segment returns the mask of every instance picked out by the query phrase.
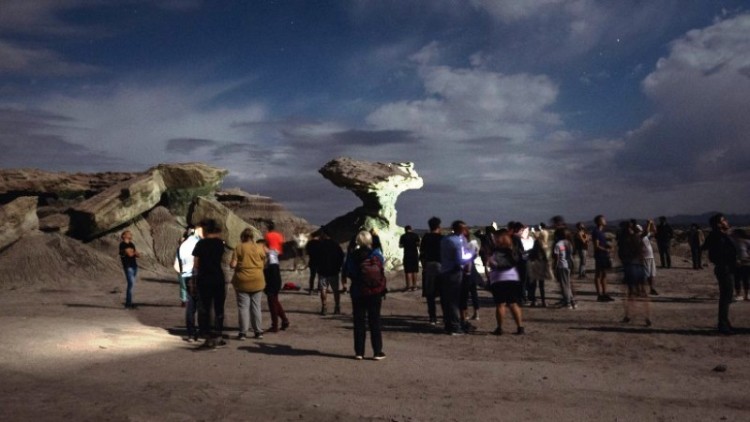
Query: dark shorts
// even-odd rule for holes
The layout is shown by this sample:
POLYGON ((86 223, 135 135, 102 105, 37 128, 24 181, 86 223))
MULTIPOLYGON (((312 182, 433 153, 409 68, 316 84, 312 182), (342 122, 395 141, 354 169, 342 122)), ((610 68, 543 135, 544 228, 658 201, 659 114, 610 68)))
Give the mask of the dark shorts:
POLYGON ((595 270, 607 270, 612 268, 613 267, 611 259, 609 256, 595 256, 595 270))
POLYGON ((498 282, 491 284, 490 289, 492 293, 495 304, 521 304, 523 297, 523 291, 521 282, 514 282, 510 281, 508 282, 498 282))
POLYGON ((419 271, 419 261, 417 260, 405 260, 403 263, 405 273, 418 273, 419 271))

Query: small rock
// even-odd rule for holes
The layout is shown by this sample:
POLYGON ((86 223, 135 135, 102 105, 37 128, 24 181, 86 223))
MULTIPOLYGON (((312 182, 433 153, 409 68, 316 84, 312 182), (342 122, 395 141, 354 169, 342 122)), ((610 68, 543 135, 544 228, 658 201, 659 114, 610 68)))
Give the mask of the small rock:
POLYGON ((720 364, 713 368, 713 371, 716 372, 726 372, 727 368, 727 366, 723 364, 720 364))

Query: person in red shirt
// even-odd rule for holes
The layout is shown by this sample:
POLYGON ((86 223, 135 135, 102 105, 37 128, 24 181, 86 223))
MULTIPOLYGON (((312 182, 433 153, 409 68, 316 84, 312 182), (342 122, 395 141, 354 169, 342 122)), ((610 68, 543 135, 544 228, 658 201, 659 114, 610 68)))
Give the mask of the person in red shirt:
POLYGON ((268 332, 274 333, 279 331, 278 321, 281 319, 281 330, 286 330, 289 326, 289 322, 282 306, 279 301, 279 294, 282 284, 279 262, 279 257, 283 252, 284 237, 281 233, 275 230, 275 225, 271 220, 266 224, 267 228, 264 240, 268 249, 267 260, 267 264, 264 273, 266 281, 265 292, 267 296, 269 310, 271 317, 272 325, 268 332))

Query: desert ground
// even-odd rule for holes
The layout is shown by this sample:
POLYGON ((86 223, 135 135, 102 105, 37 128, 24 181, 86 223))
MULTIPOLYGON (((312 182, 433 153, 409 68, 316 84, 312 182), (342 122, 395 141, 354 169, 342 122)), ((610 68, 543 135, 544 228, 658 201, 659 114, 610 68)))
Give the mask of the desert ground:
MULTIPOLYGON (((177 279, 170 274, 140 273, 135 295, 138 310, 122 309, 124 278, 101 280, 97 286, 5 290, 0 297, 0 404, 2 420, 190 421, 241 420, 280 421, 427 421, 526 420, 674 421, 749 420, 750 408, 750 302, 739 301, 731 306, 731 317, 738 332, 735 336, 719 336, 715 331, 718 292, 711 269, 691 270, 688 261, 678 258, 674 269, 658 271, 657 288, 661 294, 651 298, 653 326, 645 328, 642 317, 623 325, 623 302, 617 273, 609 275, 616 302, 596 303, 591 278, 574 281, 579 309, 524 308, 526 335, 489 335, 495 327, 490 295, 483 291, 476 333, 452 338, 429 326, 420 292, 390 292, 383 306, 385 361, 353 360, 351 309, 348 297, 343 300, 343 316, 319 316, 319 299, 302 291, 282 293, 281 300, 291 319, 291 329, 256 340, 236 341, 236 302, 230 286, 227 302, 228 347, 214 351, 196 351, 196 345, 184 341, 183 309, 179 307, 177 279)), ((306 285, 306 272, 283 271, 284 280, 306 285)), ((546 283, 551 303, 560 298, 555 282, 546 283)), ((390 274, 391 289, 403 287, 402 274, 390 274)), ((264 302, 264 326, 270 325, 264 302)), ((514 329, 509 318, 505 331, 514 329)))

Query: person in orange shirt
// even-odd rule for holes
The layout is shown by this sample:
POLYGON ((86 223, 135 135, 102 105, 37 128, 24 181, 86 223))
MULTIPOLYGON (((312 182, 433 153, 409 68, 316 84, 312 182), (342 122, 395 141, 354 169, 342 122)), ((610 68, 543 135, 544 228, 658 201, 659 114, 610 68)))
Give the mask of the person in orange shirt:
POLYGON ((283 251, 284 237, 281 233, 275 230, 275 225, 271 220, 266 224, 267 230, 264 239, 268 250, 267 259, 267 264, 264 273, 266 283, 265 292, 267 296, 272 325, 268 332, 274 333, 279 331, 278 321, 281 319, 281 330, 286 330, 289 326, 289 322, 282 306, 279 301, 279 293, 281 289, 282 282, 280 273, 279 258, 283 251))

